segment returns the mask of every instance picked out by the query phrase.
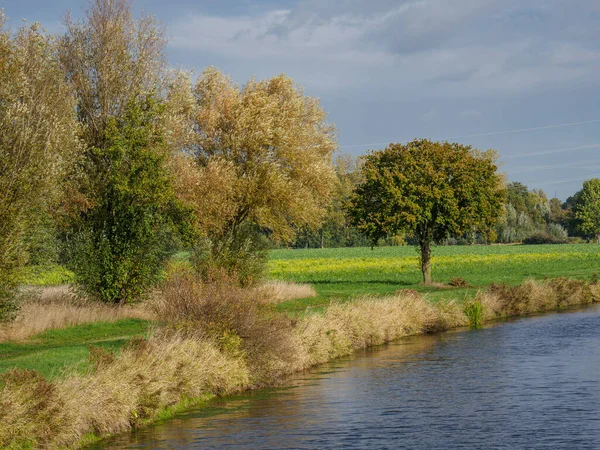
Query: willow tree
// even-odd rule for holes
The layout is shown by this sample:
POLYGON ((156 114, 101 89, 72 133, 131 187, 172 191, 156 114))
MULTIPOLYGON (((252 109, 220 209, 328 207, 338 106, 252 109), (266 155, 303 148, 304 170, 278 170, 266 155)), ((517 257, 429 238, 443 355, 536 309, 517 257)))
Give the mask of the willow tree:
POLYGON ((23 244, 23 234, 31 224, 34 211, 56 200, 60 187, 58 182, 77 153, 75 110, 74 98, 69 87, 65 82, 57 60, 54 42, 37 24, 23 28, 12 35, 2 27, 5 20, 0 11, 0 319, 9 315, 10 297, 16 282, 17 269, 25 262, 27 257, 23 244))
POLYGON ((474 231, 491 232, 502 209, 506 194, 502 177, 498 174, 493 151, 483 152, 457 143, 435 142, 424 139, 402 144, 391 144, 386 149, 373 152, 365 157, 362 172, 364 180, 355 190, 349 210, 354 222, 363 233, 376 243, 378 239, 399 232, 414 234, 419 244, 421 268, 425 285, 431 283, 431 247, 433 243, 474 231))
POLYGON ((194 91, 197 101, 197 108, 193 119, 195 134, 190 150, 197 178, 216 182, 198 182, 194 194, 198 220, 213 244, 218 244, 223 251, 255 242, 257 237, 248 236, 248 229, 259 229, 276 241, 290 241, 299 225, 318 226, 326 210, 335 178, 332 162, 332 155, 336 147, 334 128, 326 122, 326 115, 317 99, 306 96, 290 77, 283 75, 264 80, 251 80, 241 88, 215 68, 208 68, 197 81, 194 91))
POLYGON ((70 261, 81 286, 89 295, 107 302, 129 302, 145 293, 158 278, 168 254, 166 246, 167 238, 174 233, 181 211, 174 195, 173 178, 169 166, 169 144, 177 144, 179 138, 168 133, 166 124, 179 123, 172 116, 177 114, 177 101, 168 97, 168 77, 164 54, 165 40, 162 28, 151 15, 137 20, 132 17, 130 1, 122 0, 92 0, 82 22, 74 22, 67 16, 66 25, 67 31, 61 42, 61 61, 68 79, 73 84, 77 97, 77 109, 85 150, 82 160, 70 178, 72 195, 65 209, 68 220, 67 237, 72 251, 70 261))

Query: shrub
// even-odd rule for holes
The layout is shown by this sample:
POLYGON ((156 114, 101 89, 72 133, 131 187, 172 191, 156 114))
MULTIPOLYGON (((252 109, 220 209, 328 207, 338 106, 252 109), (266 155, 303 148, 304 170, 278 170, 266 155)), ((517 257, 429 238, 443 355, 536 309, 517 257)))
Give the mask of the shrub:
POLYGON ((564 243, 568 242, 568 233, 566 229, 561 225, 557 223, 549 223, 546 228, 547 233, 552 236, 564 243))
POLYGON ((531 245, 540 244, 562 244, 567 242, 567 240, 550 234, 547 232, 542 231, 534 234, 531 236, 523 240, 523 244, 531 245))
POLYGON ((3 289, 0 285, 0 322, 9 322, 14 320, 19 312, 20 306, 19 302, 16 297, 16 290, 7 287, 3 289))
POLYGON ((198 334, 204 338, 217 343, 222 350, 235 354, 242 353, 253 374, 253 384, 260 385, 278 379, 285 368, 295 364, 298 353, 294 336, 292 332, 294 321, 284 314, 276 311, 268 299, 257 298, 256 290, 244 288, 237 283, 237 277, 229 275, 225 270, 216 270, 208 272, 208 280, 203 282, 194 274, 188 271, 176 273, 164 282, 160 296, 154 303, 154 309, 158 317, 168 323, 172 329, 198 334))
POLYGON ((200 240, 193 250, 190 259, 201 279, 206 281, 210 278, 210 273, 216 270, 224 270, 231 277, 235 276, 240 283, 244 286, 252 284, 264 276, 267 264, 268 256, 262 241, 257 237, 257 233, 249 229, 234 234, 229 234, 219 237, 206 237, 200 240))
POLYGON ((476 300, 471 302, 466 303, 464 307, 464 312, 468 319, 470 327, 480 328, 484 321, 483 304, 479 301, 476 300))

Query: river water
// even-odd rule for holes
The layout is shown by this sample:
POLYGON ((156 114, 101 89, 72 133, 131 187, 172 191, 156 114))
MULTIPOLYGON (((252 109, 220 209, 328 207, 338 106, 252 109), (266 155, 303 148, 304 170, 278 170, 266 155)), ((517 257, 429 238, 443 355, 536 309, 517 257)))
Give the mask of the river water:
POLYGON ((218 449, 346 449, 353 448, 394 449, 399 448, 422 449, 600 449, 600 305, 588 309, 510 321, 478 330, 453 332, 409 338, 320 367, 317 371, 292 379, 290 387, 265 391, 214 401, 209 408, 191 412, 159 425, 115 438, 95 448, 114 449, 178 449, 195 448, 218 449))

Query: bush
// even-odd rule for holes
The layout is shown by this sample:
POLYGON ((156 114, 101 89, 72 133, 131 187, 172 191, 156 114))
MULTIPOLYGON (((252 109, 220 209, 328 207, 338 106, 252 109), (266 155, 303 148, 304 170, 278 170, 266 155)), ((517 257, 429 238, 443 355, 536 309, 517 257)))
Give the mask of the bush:
POLYGON ((568 233, 566 229, 561 225, 557 223, 549 223, 546 230, 548 234, 565 243, 568 242, 568 233))
POLYGON ((229 275, 225 270, 213 270, 208 273, 208 281, 202 283, 196 275, 189 271, 182 271, 175 273, 163 283, 160 297, 154 303, 154 310, 157 316, 169 324, 170 328, 182 332, 189 332, 214 342, 223 350, 234 355, 242 355, 251 369, 254 385, 264 384, 280 378, 281 372, 294 363, 298 356, 293 330, 294 321, 284 314, 277 312, 271 302, 266 299, 257 298, 255 290, 240 286, 235 275, 229 275))
POLYGON ((139 299, 158 281, 170 252, 169 241, 182 210, 175 199, 172 177, 166 165, 167 159, 166 147, 156 128, 155 122, 162 107, 150 96, 144 100, 130 103, 123 117, 111 119, 106 129, 102 148, 94 147, 88 149, 80 167, 82 173, 77 180, 78 195, 85 200, 71 216, 69 243, 71 257, 69 263, 82 290, 89 296, 108 303, 128 303, 139 299))
POLYGON ((222 237, 204 238, 199 241, 193 250, 190 258, 193 265, 202 280, 208 281, 212 272, 223 270, 231 277, 235 276, 243 286, 251 285, 264 276, 268 257, 263 240, 252 230, 247 228, 234 235, 230 234, 222 237))
POLYGON ((8 322, 13 321, 16 317, 20 309, 20 305, 16 297, 15 291, 11 289, 7 289, 3 290, 0 287, 0 322, 8 322))
POLYGON ((544 244, 562 244, 567 242, 567 240, 562 238, 557 237, 552 235, 547 232, 538 232, 527 238, 523 240, 523 244, 531 245, 544 244))

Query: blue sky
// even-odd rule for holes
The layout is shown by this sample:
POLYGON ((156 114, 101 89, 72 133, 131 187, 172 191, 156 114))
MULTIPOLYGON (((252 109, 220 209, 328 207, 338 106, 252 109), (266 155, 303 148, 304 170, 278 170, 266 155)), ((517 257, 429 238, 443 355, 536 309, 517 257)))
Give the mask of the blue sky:
MULTIPOLYGON (((136 12, 154 13, 166 26, 169 39, 168 56, 172 65, 200 72, 206 66, 215 65, 242 83, 253 75, 262 78, 285 72, 306 88, 307 94, 320 97, 331 122, 336 123, 341 150, 357 155, 390 142, 406 141, 416 137, 449 138, 481 148, 499 150, 509 181, 519 181, 564 199, 579 189, 583 181, 600 175, 600 0, 585 0, 205 0, 135 1, 136 12)), ((18 27, 21 18, 42 23, 49 31, 61 31, 60 19, 68 8, 77 18, 88 2, 79 0, 5 0, 1 3, 12 27, 18 27)))

